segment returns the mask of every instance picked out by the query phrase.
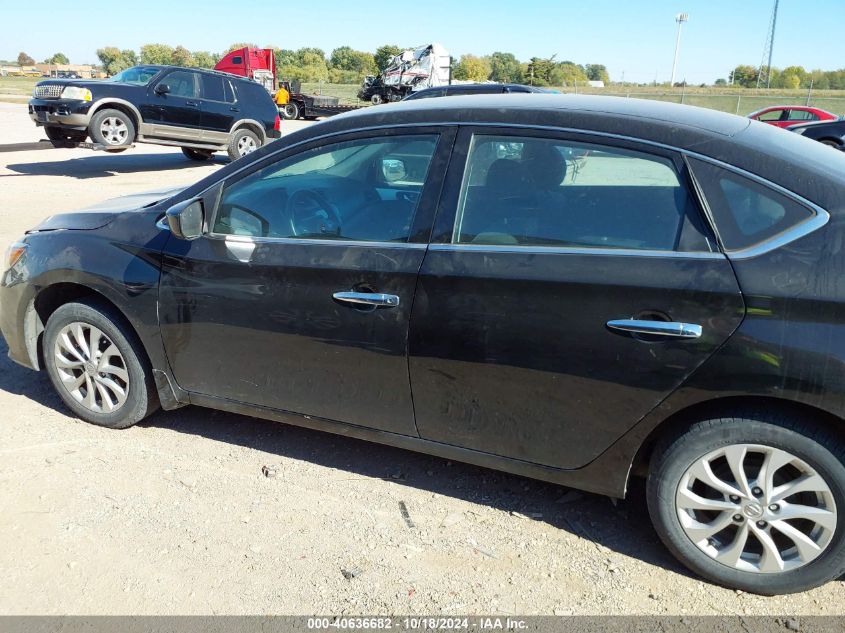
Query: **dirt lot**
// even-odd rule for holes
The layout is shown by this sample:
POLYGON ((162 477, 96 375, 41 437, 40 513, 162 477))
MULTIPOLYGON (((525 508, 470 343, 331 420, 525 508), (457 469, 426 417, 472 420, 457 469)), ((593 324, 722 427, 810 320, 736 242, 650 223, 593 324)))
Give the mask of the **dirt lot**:
MULTIPOLYGON (((842 581, 808 593, 778 598, 760 598, 715 587, 692 578, 661 548, 637 497, 615 505, 609 499, 421 455, 245 417, 196 408, 158 414, 128 431, 108 431, 82 423, 67 415, 44 377, 10 363, 0 342, 0 614, 272 614, 424 614, 501 613, 530 614, 842 614, 842 581), (276 470, 275 478, 262 475, 264 465, 276 470), (402 517, 400 502, 406 506, 412 525, 402 517)), ((74 149, 0 153, 0 245, 4 246, 47 215, 128 193, 193 182, 226 162, 222 156, 211 165, 190 163, 178 150, 141 146, 117 156, 74 149)), ((38 140, 39 136, 20 105, 0 104, 0 144, 38 140)))

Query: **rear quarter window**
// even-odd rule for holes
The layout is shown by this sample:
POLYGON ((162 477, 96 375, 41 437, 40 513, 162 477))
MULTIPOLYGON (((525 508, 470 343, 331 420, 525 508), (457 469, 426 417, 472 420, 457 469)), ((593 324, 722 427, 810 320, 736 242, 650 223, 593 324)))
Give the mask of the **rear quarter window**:
POLYGON ((690 159, 692 170, 702 189, 724 247, 729 251, 736 251, 755 246, 780 235, 815 216, 816 212, 796 200, 761 183, 716 165, 695 159, 690 159))

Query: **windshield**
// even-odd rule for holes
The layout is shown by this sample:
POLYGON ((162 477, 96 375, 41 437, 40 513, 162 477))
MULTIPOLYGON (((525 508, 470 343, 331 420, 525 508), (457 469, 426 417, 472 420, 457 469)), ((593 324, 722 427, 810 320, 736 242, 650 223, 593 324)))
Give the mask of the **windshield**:
POLYGON ((108 81, 135 84, 138 85, 146 85, 160 70, 161 68, 137 66, 122 71, 106 80, 108 81))

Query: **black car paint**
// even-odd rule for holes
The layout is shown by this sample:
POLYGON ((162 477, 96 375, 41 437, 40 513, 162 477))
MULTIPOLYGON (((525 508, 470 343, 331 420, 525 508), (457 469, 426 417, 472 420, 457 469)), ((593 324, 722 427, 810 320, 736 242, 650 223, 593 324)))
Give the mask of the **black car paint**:
POLYGON ((788 130, 802 135, 806 138, 835 145, 840 150, 845 151, 845 119, 838 119, 840 120, 819 122, 790 126, 788 130))
MULTIPOLYGON (((778 401, 802 404, 840 420, 845 410, 845 355, 842 282, 845 161, 825 148, 759 124, 702 110, 607 99, 531 96, 518 103, 519 96, 454 98, 433 106, 427 100, 338 117, 293 134, 206 178, 166 201, 138 211, 121 213, 99 229, 46 231, 29 236, 30 249, 23 262, 4 275, 0 322, 13 359, 32 366, 39 327, 37 293, 58 283, 88 287, 113 302, 133 324, 153 366, 165 409, 190 403, 288 422, 412 449, 622 497, 633 461, 654 430, 693 407, 735 397, 764 406, 778 401), (436 126, 446 130, 466 124, 624 137, 667 151, 665 145, 727 163, 776 182, 831 213, 829 224, 789 244, 751 257, 715 255, 701 259, 672 261, 656 284, 648 265, 624 255, 604 253, 579 261, 576 255, 555 256, 553 266, 526 255, 506 255, 498 262, 466 257, 456 277, 454 253, 430 249, 423 260, 412 312, 407 365, 399 345, 387 348, 363 341, 352 314, 328 338, 313 324, 293 337, 292 354, 341 347, 355 373, 353 407, 340 421, 289 409, 281 403, 244 403, 201 388, 190 394, 180 388, 171 369, 177 360, 168 357, 161 337, 195 337, 203 323, 193 320, 204 294, 225 301, 262 290, 238 285, 247 280, 241 272, 217 268, 203 286, 182 276, 189 265, 182 255, 214 245, 178 241, 154 224, 166 208, 279 154, 339 134, 408 126, 436 126), (604 320, 641 306, 661 307, 671 314, 701 305, 702 297, 713 307, 712 338, 684 349, 627 339, 603 331, 604 320), (529 392, 537 367, 546 372, 544 388, 564 380, 569 413, 582 408, 583 416, 554 423, 546 418, 526 429, 526 400, 501 399, 509 411, 476 427, 490 436, 468 435, 474 405, 529 392), (519 316, 538 319, 541 333, 549 330, 549 312, 562 319, 572 315, 574 333, 590 328, 599 344, 576 348, 581 365, 562 364, 555 354, 519 339, 519 316), (387 416, 408 406, 397 400, 382 412, 380 424, 367 424, 372 400, 378 398, 386 366, 411 377, 417 433, 406 414, 391 421, 387 416), (493 305, 484 286, 521 258, 537 281, 508 281, 515 297, 528 295, 524 306, 510 298, 493 305), (618 275, 619 301, 594 317, 577 307, 584 300, 601 300, 584 280, 596 281, 615 291, 610 275, 618 275), (506 316, 499 337, 486 349, 476 333, 489 324, 490 308, 516 311, 506 316), (478 382, 484 372, 506 376, 509 391, 499 395, 478 382), (548 296, 544 274, 567 284, 565 297, 548 296), (614 397, 603 403, 600 420, 592 406, 601 394, 601 382, 614 397), (579 379, 598 373, 594 392, 581 390, 579 379), (617 361, 628 375, 611 366, 595 367, 593 358, 617 361), (658 361, 688 363, 674 375, 658 361), (647 350, 658 350, 654 366, 642 365, 647 350), (164 258, 165 281, 158 297, 159 273, 164 258), (467 272, 483 281, 472 285, 462 278, 467 272), (438 305, 450 307, 447 319, 438 305)), ((292 321, 230 310, 221 334, 235 342, 245 335, 261 341, 292 321)), ((419 226, 412 243, 426 244, 430 233, 435 244, 455 206, 449 195, 457 177, 450 166, 433 231, 419 226)), ((334 288, 337 272, 310 270, 298 279, 320 293, 334 288)), ((359 279, 370 282, 378 269, 369 255, 359 255, 359 279)), ((332 385, 314 385, 313 396, 329 401, 339 395, 332 385)), ((80 214, 64 218, 64 229, 92 226, 80 214)), ((537 405, 538 415, 553 413, 553 400, 537 405)), ((180 340, 171 341, 171 353, 179 353, 180 340)), ((323 309, 336 310, 327 296, 323 309)))
POLYGON ((437 86, 424 89, 411 93, 402 100, 407 101, 439 97, 480 94, 510 94, 533 93, 549 93, 555 91, 536 87, 519 84, 504 84, 494 83, 472 84, 455 84, 437 86))

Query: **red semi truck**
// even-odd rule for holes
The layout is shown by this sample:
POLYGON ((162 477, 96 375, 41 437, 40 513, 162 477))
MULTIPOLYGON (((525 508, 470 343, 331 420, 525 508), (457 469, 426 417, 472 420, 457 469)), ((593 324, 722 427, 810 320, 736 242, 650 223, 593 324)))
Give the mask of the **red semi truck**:
POLYGON ((265 86, 277 102, 276 94, 279 87, 284 87, 290 95, 287 103, 279 105, 279 113, 284 119, 311 118, 330 116, 355 109, 362 106, 339 105, 339 98, 319 95, 305 95, 300 92, 299 82, 278 81, 276 71, 275 55, 273 49, 263 49, 247 47, 231 51, 215 65, 214 70, 247 77, 265 86))

